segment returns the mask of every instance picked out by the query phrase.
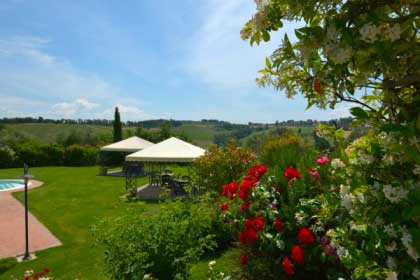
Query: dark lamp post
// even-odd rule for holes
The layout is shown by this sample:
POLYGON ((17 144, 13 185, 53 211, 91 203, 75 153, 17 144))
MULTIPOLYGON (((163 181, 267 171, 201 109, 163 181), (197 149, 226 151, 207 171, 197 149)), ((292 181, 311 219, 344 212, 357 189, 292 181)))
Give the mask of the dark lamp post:
POLYGON ((27 164, 24 164, 24 173, 19 177, 24 179, 25 187, 25 243, 26 241, 25 248, 25 252, 22 258, 22 261, 29 260, 31 259, 31 256, 29 252, 29 241, 28 222, 28 194, 27 196, 28 190, 28 183, 29 179, 33 178, 34 176, 28 174, 28 172, 29 168, 27 164))

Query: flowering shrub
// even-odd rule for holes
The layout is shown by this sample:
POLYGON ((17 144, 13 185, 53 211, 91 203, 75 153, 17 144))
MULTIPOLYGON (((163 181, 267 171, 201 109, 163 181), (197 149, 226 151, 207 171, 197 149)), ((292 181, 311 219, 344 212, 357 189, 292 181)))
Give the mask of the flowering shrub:
MULTIPOLYGON (((256 0, 258 10, 242 31, 241 35, 251 43, 270 40, 270 33, 282 27, 284 21, 300 21, 306 25, 295 30, 296 42, 291 42, 286 35, 281 45, 267 60, 258 82, 261 86, 270 85, 279 90, 284 90, 289 98, 300 92, 308 101, 308 108, 315 105, 321 108, 335 108, 336 104, 343 102, 357 106, 349 109, 356 120, 352 123, 368 129, 367 134, 348 145, 339 139, 343 133, 321 128, 326 139, 335 141, 338 158, 321 166, 320 170, 310 170, 312 176, 319 171, 319 179, 314 177, 315 182, 303 185, 305 190, 317 191, 314 187, 322 182, 322 187, 314 197, 312 192, 303 200, 310 204, 315 201, 318 209, 306 209, 299 214, 300 218, 309 218, 324 229, 322 247, 325 253, 336 253, 340 262, 348 271, 349 277, 356 279, 420 279, 420 179, 420 70, 420 44, 418 23, 420 7, 416 1, 334 1, 322 0, 315 3, 299 0, 256 0), (323 182, 325 175, 323 169, 329 168, 330 181, 323 182)), ((293 272, 290 259, 284 259, 284 265, 289 273, 293 272)))
POLYGON ((194 168, 198 181, 198 185, 204 187, 208 190, 219 191, 219 186, 227 182, 238 180, 241 174, 250 168, 255 160, 255 155, 250 148, 236 147, 233 142, 226 147, 212 146, 207 150, 205 155, 194 161, 194 168))
MULTIPOLYGON (((243 267, 244 277, 252 279, 259 279, 286 278, 292 275, 317 275, 318 279, 325 279, 328 275, 335 277, 342 275, 345 271, 340 262, 335 248, 332 247, 326 234, 329 229, 334 228, 337 222, 330 218, 333 212, 319 212, 318 208, 325 205, 325 193, 328 189, 327 183, 337 179, 332 174, 332 168, 328 156, 322 156, 315 162, 315 166, 309 168, 310 171, 302 172, 296 167, 286 167, 280 177, 271 174, 265 165, 257 165, 251 168, 240 183, 235 182, 222 186, 221 195, 226 198, 222 203, 222 215, 227 223, 231 225, 233 234, 242 245, 243 253, 238 261, 243 267), (328 225, 320 222, 316 215, 327 215, 328 225)), ((334 195, 329 195, 333 199, 334 195)), ((279 172, 270 172, 274 174, 279 172)))

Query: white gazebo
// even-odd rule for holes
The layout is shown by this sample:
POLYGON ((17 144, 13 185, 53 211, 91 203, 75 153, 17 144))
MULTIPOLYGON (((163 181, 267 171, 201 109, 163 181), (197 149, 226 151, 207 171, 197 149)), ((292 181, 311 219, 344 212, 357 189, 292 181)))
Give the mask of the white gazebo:
POLYGON ((124 140, 105 146, 100 148, 101 151, 119 152, 123 152, 132 153, 148 148, 154 145, 154 143, 148 141, 136 136, 134 136, 124 140))
POLYGON ((126 161, 149 162, 179 163, 186 162, 191 162, 205 153, 204 149, 181 140, 175 137, 172 137, 145 149, 126 156, 126 161))
MULTIPOLYGON (((204 155, 206 151, 201 148, 179 139, 175 137, 171 137, 150 147, 126 156, 126 161, 131 162, 145 162, 149 163, 149 168, 150 174, 154 173, 152 169, 153 164, 156 163, 160 165, 160 171, 162 171, 162 163, 191 163, 196 159, 204 155)), ((161 199, 164 191, 160 186, 153 186, 152 180, 152 176, 151 174, 149 183, 137 189, 137 195, 143 199, 147 200, 150 199, 152 200, 161 199)), ((178 195, 176 192, 172 194, 173 190, 172 189, 171 195, 178 195)), ((176 182, 180 182, 183 180, 174 180, 176 182)))

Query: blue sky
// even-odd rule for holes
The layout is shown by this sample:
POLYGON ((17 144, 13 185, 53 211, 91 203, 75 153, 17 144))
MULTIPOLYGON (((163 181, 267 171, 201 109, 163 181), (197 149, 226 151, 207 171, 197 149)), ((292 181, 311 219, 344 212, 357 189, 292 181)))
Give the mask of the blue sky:
POLYGON ((0 5, 0 117, 28 116, 54 118, 113 118, 113 107, 119 106, 123 120, 138 120, 158 118, 189 119, 195 120, 214 118, 238 123, 257 122, 271 122, 292 119, 328 119, 347 115, 347 110, 343 108, 333 111, 305 110, 306 102, 301 98, 289 99, 270 88, 258 88, 255 83, 258 69, 263 67, 265 58, 276 48, 285 31, 293 37, 294 25, 290 24, 282 31, 275 35, 270 43, 252 47, 240 38, 239 31, 255 10, 255 3, 251 0, 189 0, 179 1, 167 0, 121 1, 49 1, 1 0, 0 5))

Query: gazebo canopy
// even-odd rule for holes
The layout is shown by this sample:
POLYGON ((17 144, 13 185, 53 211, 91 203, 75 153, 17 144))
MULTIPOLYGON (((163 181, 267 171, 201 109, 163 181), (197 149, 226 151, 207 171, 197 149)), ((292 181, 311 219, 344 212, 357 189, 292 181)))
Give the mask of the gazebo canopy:
POLYGON ((126 152, 136 152, 145 149, 154 145, 156 145, 155 144, 136 136, 134 136, 129 138, 100 148, 101 151, 105 151, 126 152))
POLYGON ((141 151, 136 152, 125 157, 127 161, 157 162, 191 162, 205 153, 205 150, 201 148, 181 140, 175 137, 170 138, 141 151))

